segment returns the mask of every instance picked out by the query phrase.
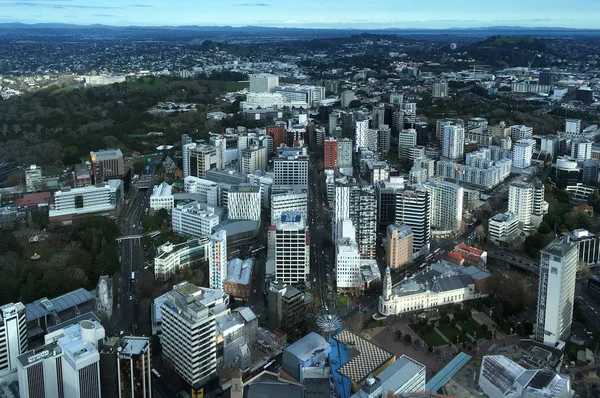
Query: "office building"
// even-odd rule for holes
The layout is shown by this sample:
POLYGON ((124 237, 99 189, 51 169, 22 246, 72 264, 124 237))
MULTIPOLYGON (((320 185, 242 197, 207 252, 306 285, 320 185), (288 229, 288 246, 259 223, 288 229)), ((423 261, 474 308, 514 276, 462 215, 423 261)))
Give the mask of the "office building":
POLYGON ((566 341, 571 335, 571 326, 573 315, 573 308, 575 296, 575 289, 578 255, 578 243, 570 242, 564 238, 557 238, 541 250, 538 296, 536 340, 553 347, 560 341, 566 341))
POLYGON ((576 160, 568 156, 561 156, 563 157, 558 157, 552 167, 549 177, 552 186, 561 189, 565 189, 569 186, 574 186, 581 181, 582 175, 582 171, 576 160))
POLYGON ((190 144, 188 153, 189 155, 189 176, 192 176, 202 178, 206 178, 206 172, 212 168, 218 168, 217 155, 217 150, 214 146, 190 144))
POLYGON ((336 285, 338 294, 358 294, 360 290, 360 278, 359 271, 361 266, 359 249, 355 239, 355 232, 351 220, 344 220, 342 230, 348 230, 349 234, 341 234, 349 236, 338 239, 335 243, 336 254, 335 261, 335 271, 336 285))
POLYGON ((533 137, 533 128, 531 127, 526 126, 522 125, 514 125, 510 127, 510 130, 511 138, 513 142, 517 142, 520 140, 525 139, 529 139, 533 137))
POLYGON ((414 161, 414 149, 417 144, 417 131, 414 129, 404 129, 400 131, 398 138, 398 154, 400 161, 411 163, 414 161))
POLYGON ((52 225, 69 225, 78 223, 90 216, 107 216, 112 218, 116 218, 122 204, 123 200, 122 184, 121 180, 109 180, 108 182, 98 185, 81 188, 65 188, 54 193, 54 204, 50 206, 49 215, 49 219, 52 225))
POLYGON ((303 322, 306 309, 304 293, 294 287, 290 284, 276 280, 270 282, 267 292, 267 325, 270 330, 282 329, 285 332, 292 332, 303 322))
POLYGON ((262 74, 250 74, 250 93, 274 93, 275 89, 279 84, 279 76, 270 74, 260 73, 262 74))
POLYGON ((277 150, 283 144, 285 144, 286 138, 286 131, 285 126, 270 126, 266 128, 266 134, 271 137, 272 137, 274 150, 277 150))
POLYGON ((510 241, 519 234, 519 219, 515 214, 509 211, 505 213, 500 213, 494 216, 489 220, 488 227, 488 233, 490 241, 497 244, 510 241))
POLYGON ((531 144, 527 141, 531 140, 520 140, 514 145, 512 163, 513 167, 521 169, 527 168, 531 166, 531 159, 533 154, 533 150, 531 144))
POLYGON ((228 218, 232 220, 249 220, 260 221, 261 213, 261 197, 260 186, 245 184, 241 184, 230 187, 228 195, 228 218))
POLYGON ((464 267, 445 262, 440 262, 429 266, 411 277, 392 287, 390 269, 387 267, 383 285, 383 292, 379 299, 379 312, 386 316, 403 314, 451 304, 459 303, 487 296, 486 280, 492 275, 475 267, 464 267))
POLYGON ((532 369, 529 365, 526 369, 505 356, 499 355, 487 355, 482 358, 479 374, 479 386, 484 395, 489 398, 522 397, 565 398, 576 396, 575 392, 571 388, 569 375, 559 374, 553 370, 545 369, 532 369))
POLYGON ((571 157, 579 163, 592 158, 592 142, 586 139, 573 139, 571 143, 571 157))
POLYGON ((203 203, 193 202, 185 205, 179 205, 172 210, 172 228, 173 232, 179 233, 187 236, 194 237, 210 236, 214 227, 219 224, 220 220, 221 208, 209 206, 203 203))
POLYGON ((299 85, 291 85, 279 86, 279 85, 275 87, 275 92, 283 95, 287 102, 300 102, 307 103, 309 107, 316 106, 321 101, 325 99, 325 88, 321 86, 299 85))
POLYGON ((111 178, 120 178, 125 174, 123 154, 120 149, 112 149, 108 150, 104 150, 95 152, 90 152, 92 174, 95 185, 111 178))
POLYGON ((581 102, 586 105, 590 105, 594 102, 592 89, 588 86, 584 86, 579 88, 576 90, 576 100, 581 102))
POLYGON ((349 90, 346 90, 341 93, 340 99, 341 101, 341 107, 344 108, 348 108, 351 102, 355 100, 356 98, 355 93, 349 90))
POLYGON ((274 160, 274 187, 283 188, 301 188, 308 189, 308 177, 309 157, 296 152, 285 152, 279 157, 274 160))
POLYGON ((153 192, 150 198, 150 209, 157 211, 163 209, 168 210, 166 211, 171 212, 174 206, 174 197, 172 193, 172 186, 166 182, 160 184, 153 187, 153 192))
POLYGON ((64 397, 64 383, 62 371, 62 360, 63 354, 62 350, 57 343, 51 343, 24 353, 16 358, 19 384, 19 393, 21 397, 29 397, 33 398, 42 397, 64 397))
POLYGON ((565 122, 565 133, 569 135, 573 134, 574 135, 579 135, 581 131, 581 120, 579 119, 566 119, 565 122))
POLYGON ((579 256, 578 261, 582 264, 588 265, 597 264, 600 256, 599 249, 600 240, 598 236, 584 229, 577 229, 569 233, 562 233, 568 238, 570 242, 574 242, 578 243, 579 251, 579 256))
POLYGON ((369 144, 369 119, 364 119, 362 120, 356 120, 355 125, 355 152, 358 152, 359 148, 367 148, 369 144))
POLYGON ((96 316, 92 314, 81 315, 77 323, 66 322, 64 327, 59 327, 45 335, 45 345, 56 343, 63 353, 61 361, 64 397, 99 397, 101 393, 99 354, 98 350, 101 346, 101 342, 105 337, 105 331, 96 316))
POLYGON ((272 172, 266 172, 259 171, 248 175, 248 182, 252 185, 258 186, 260 188, 261 200, 261 206, 264 208, 270 208, 270 199, 273 189, 272 190, 273 185, 274 175, 272 172))
POLYGON ((338 140, 332 137, 328 137, 330 138, 325 139, 324 146, 324 168, 334 168, 338 167, 338 140))
POLYGON ((432 97, 435 98, 443 98, 448 96, 448 83, 444 81, 445 82, 442 82, 434 83, 432 87, 432 97))
POLYGON ((335 136, 337 127, 338 119, 338 114, 334 112, 333 112, 329 114, 328 119, 328 127, 327 131, 330 136, 335 136))
POLYGON ((274 274, 274 279, 285 283, 295 284, 304 282, 309 273, 310 257, 309 230, 306 221, 299 212, 283 212, 280 218, 272 225, 268 228, 269 256, 267 267, 267 274, 274 274))
MULTIPOLYGON (((169 242, 157 247, 157 253, 154 260, 154 276, 157 281, 165 282, 170 278, 178 271, 185 268, 192 267, 196 268, 209 262, 209 248, 210 240, 207 236, 200 238, 191 239, 186 242, 175 245, 169 242)), ((213 260, 212 256, 210 259, 213 260)))
POLYGON ((223 283, 227 277, 228 258, 227 241, 227 234, 225 230, 219 230, 210 237, 208 248, 209 266, 209 287, 212 289, 223 289, 223 283))
POLYGON ((598 183, 598 161, 591 159, 587 159, 583 161, 582 168, 582 180, 583 184, 592 185, 598 183))
POLYGON ((385 156, 387 156, 390 149, 391 143, 391 128, 386 124, 380 124, 378 130, 377 129, 378 134, 377 139, 377 152, 385 156))
POLYGON ((117 363, 118 383, 119 397, 131 397, 150 398, 152 394, 150 344, 150 340, 148 337, 126 336, 120 339, 117 351, 117 363))
POLYGON ((544 70, 539 72, 538 79, 538 83, 541 85, 554 86, 555 77, 556 77, 554 73, 550 70, 544 70))
POLYGON ((300 213, 305 220, 308 219, 308 191, 301 189, 294 189, 290 190, 274 190, 270 200, 271 204, 271 222, 273 226, 284 212, 293 212, 300 213))
POLYGON ((26 308, 21 302, 15 303, 11 303, 0 306, 0 377, 17 369, 17 357, 27 351, 28 343, 26 308))
POLYGON ((410 227, 406 225, 401 225, 391 224, 387 227, 386 242, 386 265, 392 269, 397 269, 412 261, 413 257, 413 240, 414 236, 410 227))
POLYGON ((215 206, 219 205, 219 184, 216 182, 192 176, 184 177, 184 189, 186 193, 199 194, 206 198, 206 204, 209 206, 215 206))
POLYGON ((454 160, 462 160, 464 155, 465 133, 465 129, 457 125, 447 125, 443 126, 442 135, 442 156, 447 159, 454 160))
POLYGON ((337 141, 337 154, 338 156, 337 163, 340 168, 347 167, 352 165, 352 158, 353 154, 352 145, 352 139, 344 138, 337 141))
POLYGON ((42 170, 40 166, 30 165, 29 168, 25 169, 25 173, 26 191, 29 193, 40 191, 42 187, 42 170))
POLYGON ((388 181, 378 181, 375 185, 375 194, 378 206, 377 213, 378 227, 385 227, 395 222, 396 212, 396 197, 404 188, 404 177, 390 177, 388 181))
POLYGON ((193 388, 198 389, 216 377, 217 364, 216 339, 216 315, 226 309, 221 306, 211 306, 203 302, 206 296, 210 296, 210 291, 198 287, 192 284, 182 282, 165 295, 165 299, 160 306, 161 338, 162 354, 176 372, 193 388))
POLYGON ((547 135, 540 138, 540 152, 544 152, 550 155, 555 158, 558 153, 558 136, 554 135, 547 135))
POLYGON ((267 167, 268 159, 268 152, 267 147, 255 145, 248 147, 241 150, 240 170, 242 174, 250 174, 256 171, 265 171, 267 167))
POLYGON ((395 224, 404 224, 411 228, 413 235, 413 253, 417 252, 428 253, 429 251, 431 232, 431 200, 429 192, 422 185, 414 185, 407 188, 396 196, 396 209, 395 224))
POLYGON ((462 217, 464 193, 464 189, 457 184, 446 181, 441 182, 427 182, 421 185, 429 192, 430 206, 430 226, 435 230, 447 233, 453 232, 458 230, 462 223, 462 217))

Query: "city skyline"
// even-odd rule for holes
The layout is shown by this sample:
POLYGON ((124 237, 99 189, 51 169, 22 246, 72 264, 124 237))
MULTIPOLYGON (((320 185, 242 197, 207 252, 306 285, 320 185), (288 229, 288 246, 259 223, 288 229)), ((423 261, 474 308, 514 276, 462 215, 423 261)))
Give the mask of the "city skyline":
POLYGON ((321 2, 306 0, 301 7, 288 0, 271 1, 267 0, 252 1, 234 0, 205 4, 189 0, 180 1, 177 8, 161 0, 151 0, 141 3, 119 0, 93 1, 73 0, 0 0, 3 11, 0 23, 18 22, 27 23, 74 23, 83 25, 98 24, 121 26, 178 26, 187 25, 210 26, 246 26, 251 25, 273 27, 368 29, 461 28, 487 27, 496 26, 555 27, 592 29, 600 27, 592 15, 579 12, 587 7, 593 8, 596 4, 591 0, 579 0, 577 7, 557 0, 530 0, 522 2, 510 0, 501 4, 486 4, 473 0, 461 0, 450 3, 428 0, 417 3, 406 2, 396 3, 386 0, 380 0, 370 3, 358 0, 321 2))

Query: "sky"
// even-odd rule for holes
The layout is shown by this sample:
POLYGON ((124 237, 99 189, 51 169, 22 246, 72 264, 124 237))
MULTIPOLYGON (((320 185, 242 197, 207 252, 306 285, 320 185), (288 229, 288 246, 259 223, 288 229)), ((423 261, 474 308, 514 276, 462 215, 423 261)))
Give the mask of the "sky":
POLYGON ((541 27, 600 28, 600 9, 599 0, 509 0, 496 1, 476 0, 249 0, 25 0, 0 0, 0 22, 92 24, 154 26, 198 25, 205 26, 243 26, 250 25, 280 27, 381 29, 390 28, 432 28, 510 26, 541 27))

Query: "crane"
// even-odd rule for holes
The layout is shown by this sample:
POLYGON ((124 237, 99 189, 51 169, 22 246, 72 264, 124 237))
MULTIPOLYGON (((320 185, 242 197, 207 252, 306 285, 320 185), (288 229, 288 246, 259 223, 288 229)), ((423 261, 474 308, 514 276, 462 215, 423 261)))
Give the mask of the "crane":
POLYGON ((529 71, 536 58, 541 58, 542 56, 542 54, 541 53, 537 53, 532 59, 529 63, 527 69, 529 71))

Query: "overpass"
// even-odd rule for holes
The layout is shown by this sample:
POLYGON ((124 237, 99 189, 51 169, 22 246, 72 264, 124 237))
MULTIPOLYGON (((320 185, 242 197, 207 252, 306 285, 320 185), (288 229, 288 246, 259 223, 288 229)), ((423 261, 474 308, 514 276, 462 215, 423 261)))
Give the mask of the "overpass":
POLYGON ((528 258, 523 257, 510 253, 503 253, 488 251, 488 258, 498 260, 509 264, 513 266, 532 273, 539 274, 539 263, 536 262, 528 258))

